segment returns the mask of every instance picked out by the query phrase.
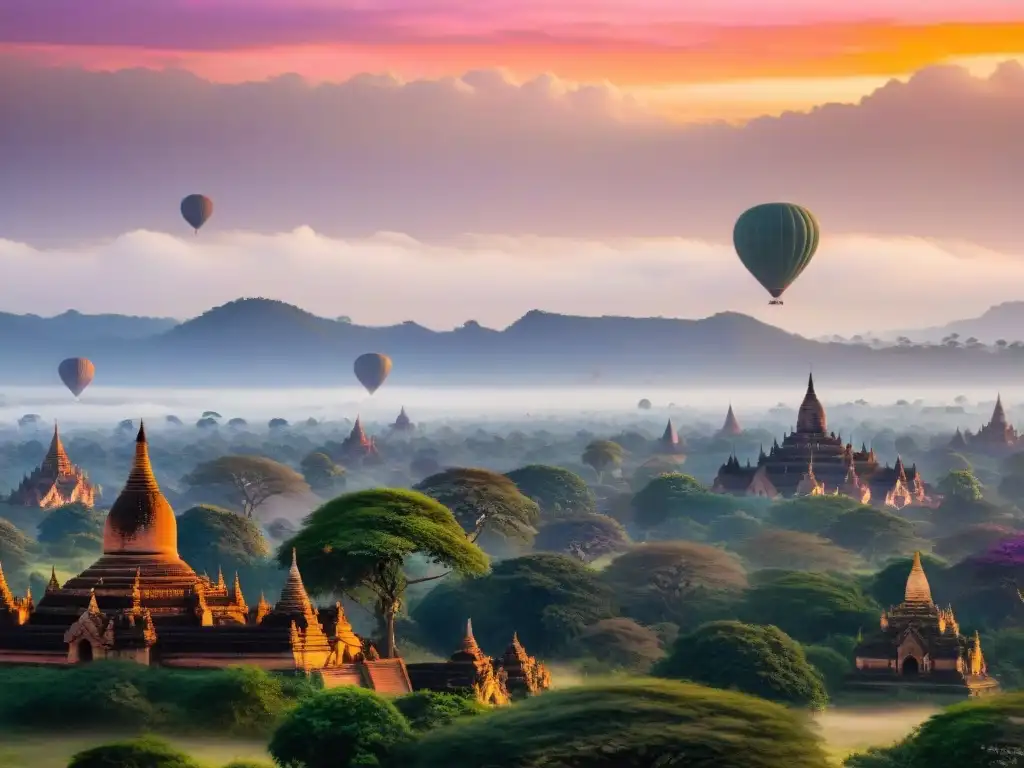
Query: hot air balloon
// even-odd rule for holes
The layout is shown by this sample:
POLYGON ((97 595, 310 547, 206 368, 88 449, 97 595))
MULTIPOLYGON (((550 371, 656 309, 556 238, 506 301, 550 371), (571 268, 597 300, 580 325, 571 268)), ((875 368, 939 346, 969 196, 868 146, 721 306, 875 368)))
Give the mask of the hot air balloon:
POLYGON ((181 214, 188 224, 193 227, 197 235, 199 230, 212 215, 213 211, 213 205, 212 200, 205 196, 200 194, 190 194, 183 199, 180 206, 181 214))
POLYGON ((76 398, 88 387, 95 377, 95 366, 90 360, 80 357, 64 359, 58 366, 58 373, 62 381, 76 398))
POLYGON ((733 231, 734 246, 744 266, 772 296, 771 304, 782 304, 780 297, 811 262, 819 243, 820 229, 817 221, 811 212, 801 206, 789 203, 767 203, 750 208, 738 218, 733 231))
POLYGON ((392 360, 387 356, 380 353, 367 353, 360 356, 355 360, 354 367, 355 376, 371 395, 384 383, 392 368, 392 360))

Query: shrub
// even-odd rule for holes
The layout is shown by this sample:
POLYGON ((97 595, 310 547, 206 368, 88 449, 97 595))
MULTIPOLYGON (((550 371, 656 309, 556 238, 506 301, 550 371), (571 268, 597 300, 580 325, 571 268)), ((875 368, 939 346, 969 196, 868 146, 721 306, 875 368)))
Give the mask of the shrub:
POLYGON ((404 716, 414 731, 425 732, 450 724, 459 718, 475 716, 486 712, 490 709, 472 696, 430 691, 419 691, 396 699, 394 703, 399 712, 404 716))
POLYGON ((74 755, 67 768, 202 768, 197 762, 184 753, 174 748, 165 742, 151 737, 112 743, 91 748, 74 755))

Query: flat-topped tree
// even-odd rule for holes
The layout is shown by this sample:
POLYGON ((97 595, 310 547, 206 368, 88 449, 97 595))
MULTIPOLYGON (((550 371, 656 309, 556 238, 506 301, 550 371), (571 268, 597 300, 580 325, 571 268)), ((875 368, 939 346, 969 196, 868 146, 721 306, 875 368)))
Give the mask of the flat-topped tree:
POLYGON ((488 570, 488 557, 470 541, 450 510, 434 499, 419 492, 396 489, 374 489, 341 495, 316 509, 304 520, 302 529, 280 547, 277 558, 282 566, 290 565, 295 552, 303 564, 303 579, 308 590, 315 594, 370 594, 385 636, 387 658, 395 655, 394 625, 406 588, 410 585, 438 579, 452 572, 468 575, 480 575, 488 570), (420 555, 447 569, 443 574, 408 580, 404 569, 412 555, 420 555))
POLYGON ((229 455, 199 464, 183 481, 194 488, 204 488, 216 489, 225 494, 233 504, 239 506, 246 518, 252 518, 256 509, 272 496, 302 493, 309 490, 309 486, 299 473, 285 465, 263 456, 239 455, 229 455))
POLYGON ((581 462, 594 469, 599 482, 604 472, 621 465, 625 451, 619 443, 608 440, 595 440, 587 445, 581 457, 581 462))
POLYGON ((593 494, 584 480, 566 468, 540 464, 532 464, 513 470, 507 474, 523 494, 537 502, 545 518, 596 512, 596 502, 593 494))
POLYGON ((485 531, 509 538, 528 541, 532 539, 540 514, 538 504, 521 493, 519 487, 508 476, 482 468, 457 468, 448 469, 430 476, 414 486, 415 490, 422 492, 449 508, 472 542, 476 542, 485 531))

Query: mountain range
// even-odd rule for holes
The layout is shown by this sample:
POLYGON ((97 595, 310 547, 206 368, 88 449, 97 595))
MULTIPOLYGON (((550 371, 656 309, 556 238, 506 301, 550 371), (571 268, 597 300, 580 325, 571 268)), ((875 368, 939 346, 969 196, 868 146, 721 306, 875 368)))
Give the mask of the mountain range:
POLYGON ((317 316, 280 301, 257 298, 236 300, 181 323, 171 319, 111 315, 89 316, 70 311, 54 318, 0 314, 0 383, 21 386, 57 384, 56 365, 64 357, 85 356, 97 364, 96 382, 112 386, 308 387, 354 384, 351 367, 354 357, 369 350, 387 353, 395 362, 390 385, 583 385, 637 384, 706 385, 722 382, 752 386, 770 382, 792 382, 813 367, 815 374, 842 377, 848 386, 896 382, 986 383, 1019 382, 1024 372, 1024 355, 1012 351, 999 354, 977 349, 915 348, 872 349, 859 345, 813 341, 737 313, 721 313, 700 320, 649 318, 568 316, 533 310, 501 331, 471 322, 451 331, 434 331, 410 321, 390 327, 369 327, 317 316))
POLYGON ((978 317, 955 320, 944 325, 878 334, 882 338, 894 338, 904 336, 916 342, 938 342, 954 333, 964 340, 972 337, 989 344, 1001 339, 1009 342, 1024 339, 1024 301, 1010 301, 991 307, 978 317))

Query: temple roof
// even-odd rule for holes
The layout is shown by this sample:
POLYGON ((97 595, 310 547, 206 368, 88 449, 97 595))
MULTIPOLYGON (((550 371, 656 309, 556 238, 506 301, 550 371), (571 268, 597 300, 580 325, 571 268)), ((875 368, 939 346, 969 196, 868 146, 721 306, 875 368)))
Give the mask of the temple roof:
POLYGON ((177 525, 173 509, 161 492, 152 470, 144 427, 141 423, 136 439, 135 457, 131 471, 122 491, 109 510, 104 529, 104 554, 159 554, 179 559, 177 548, 177 525))
POLYGON ((917 603, 932 604, 933 602, 929 583, 922 566, 920 552, 915 552, 911 571, 906 582, 905 595, 905 603, 917 603))
POLYGON ((59 435, 58 427, 55 422, 53 436, 47 453, 41 465, 41 469, 48 475, 56 478, 74 473, 74 467, 67 455, 59 435))
POLYGON ((399 414, 396 419, 395 425, 399 427, 406 427, 410 425, 411 421, 406 412, 404 406, 402 406, 399 414))
POLYGON ((673 447, 679 445, 680 441, 679 437, 673 424, 671 418, 669 418, 666 427, 660 440, 661 443, 667 446, 673 447))
POLYGON ((291 615, 307 615, 312 613, 312 605, 302 579, 297 563, 297 554, 293 547, 292 556, 292 563, 285 584, 282 589, 280 597, 274 609, 276 613, 291 615))
POLYGON ((813 379, 813 374, 810 374, 805 396, 799 408, 796 432, 802 434, 824 434, 827 430, 827 422, 824 408, 816 396, 813 379))
POLYGON ((997 399, 990 422, 991 425, 1001 427, 1006 426, 1007 420, 1004 408, 1001 399, 1001 394, 997 394, 997 399))
POLYGON ((720 431, 720 434, 725 435, 737 435, 742 433, 742 429, 734 413, 731 403, 730 402, 723 426, 720 431))

